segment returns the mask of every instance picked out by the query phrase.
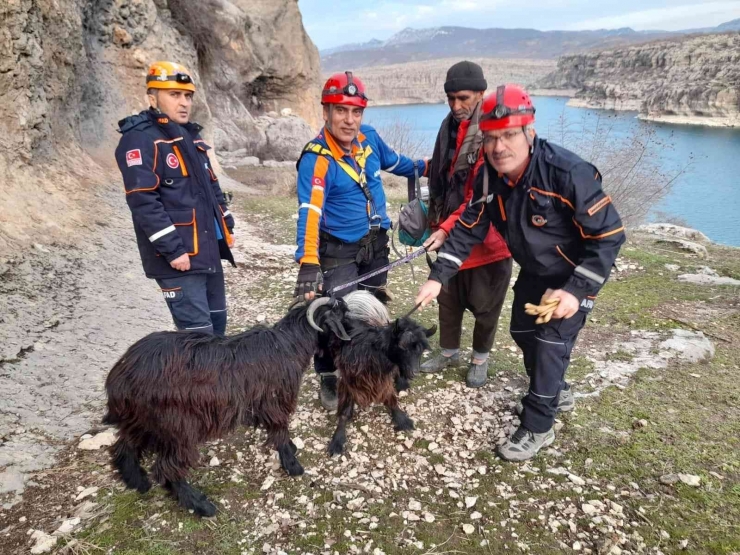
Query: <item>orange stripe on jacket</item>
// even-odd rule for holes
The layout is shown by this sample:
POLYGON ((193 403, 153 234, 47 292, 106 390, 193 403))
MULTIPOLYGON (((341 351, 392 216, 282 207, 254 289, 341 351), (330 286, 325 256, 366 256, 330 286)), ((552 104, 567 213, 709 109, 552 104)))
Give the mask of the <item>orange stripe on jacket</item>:
POLYGON ((593 216, 595 214, 603 208, 612 202, 611 196, 606 196, 591 207, 587 212, 589 216, 593 216))
POLYGON ((531 190, 543 195, 550 196, 558 199, 575 211, 573 204, 569 200, 562 196, 556 193, 546 191, 533 187, 532 186, 531 190))
POLYGON ((614 230, 598 235, 593 235, 595 236, 585 234, 583 229, 581 225, 573 217, 573 222, 578 228, 582 238, 587 239, 602 239, 616 234, 624 231, 624 225, 614 230))
POLYGON ((156 172, 157 163, 158 157, 158 151, 157 140, 154 143, 154 153, 152 171, 156 178, 156 182, 154 186, 149 188, 142 188, 130 190, 126 190, 125 193, 127 195, 137 192, 146 192, 155 190, 159 187, 160 181, 159 175, 156 172))
MULTIPOLYGON (((308 263, 319 264, 318 250, 319 246, 319 232, 320 216, 318 212, 309 209, 307 214, 305 235, 304 240, 304 253, 299 263, 308 263)), ((329 160, 324 156, 318 156, 316 162, 312 179, 312 191, 309 203, 319 209, 322 209, 324 200, 324 188, 325 178, 329 165, 329 160)))

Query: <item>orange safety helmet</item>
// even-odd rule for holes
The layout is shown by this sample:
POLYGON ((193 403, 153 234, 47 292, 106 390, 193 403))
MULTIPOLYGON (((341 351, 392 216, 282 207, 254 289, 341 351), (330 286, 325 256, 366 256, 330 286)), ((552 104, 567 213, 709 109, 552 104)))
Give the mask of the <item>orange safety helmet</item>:
POLYGON ((523 127, 534 122, 535 108, 528 93, 518 85, 509 84, 498 86, 496 92, 485 97, 483 101, 479 123, 479 130, 485 131, 516 127, 523 127))
POLYGON ((183 66, 174 62, 164 61, 158 61, 151 64, 148 71, 146 79, 147 88, 160 89, 165 89, 186 90, 194 93, 196 89, 189 71, 183 66))
POLYGON ((330 76, 324 85, 322 93, 321 105, 334 104, 338 104, 358 106, 363 108, 367 107, 368 99, 365 95, 365 87, 362 81, 358 78, 354 77, 351 71, 347 71, 343 73, 336 73, 330 76))

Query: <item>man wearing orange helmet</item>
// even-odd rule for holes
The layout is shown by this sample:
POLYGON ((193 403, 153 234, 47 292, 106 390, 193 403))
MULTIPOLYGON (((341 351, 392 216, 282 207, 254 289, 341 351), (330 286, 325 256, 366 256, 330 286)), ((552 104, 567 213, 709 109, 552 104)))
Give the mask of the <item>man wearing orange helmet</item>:
POLYGON ((521 271, 515 284, 510 330, 512 336, 523 352, 524 365, 530 380, 529 390, 518 406, 521 424, 508 440, 498 447, 498 455, 507 460, 518 461, 530 459, 554 441, 553 424, 558 411, 574 410, 574 398, 565 376, 573 346, 599 291, 605 283, 625 237, 622 222, 610 198, 603 192, 599 171, 572 152, 537 137, 533 126, 535 109, 527 92, 515 85, 503 85, 484 99, 480 119, 486 163, 478 174, 473 197, 442 248, 426 283, 421 287, 416 301, 425 304, 438 295, 442 285, 455 275, 474 245, 484 241, 491 223, 500 231, 521 271))
MULTIPOLYGON (((397 153, 384 142, 373 127, 362 124, 363 114, 368 102, 363 82, 349 71, 332 75, 324 85, 321 100, 325 125, 316 138, 307 144, 297 164, 297 178, 298 212, 296 261, 301 263, 294 295, 307 299, 387 264, 389 254, 387 230, 392 226, 386 210, 386 199, 380 175, 381 169, 405 177, 413 177, 415 164, 422 175, 426 170, 426 161, 414 161, 397 153)), ((336 376, 333 362, 328 355, 314 358, 315 369, 321 376, 320 400, 327 410, 336 410, 336 376)), ((385 288, 387 274, 383 273, 360 284, 359 288, 373 291, 382 301, 389 298, 385 288)), ((358 288, 354 286, 338 292, 338 297, 358 288)))
POLYGON ((227 319, 224 281, 221 259, 226 259, 235 265, 230 249, 234 224, 207 153, 210 148, 199 135, 202 127, 190 120, 195 85, 187 69, 176 63, 162 61, 151 64, 146 79, 149 109, 119 121, 119 129, 122 134, 115 156, 123 178, 127 202, 132 213, 133 223, 143 267, 147 277, 155 279, 160 287, 177 328, 224 335, 227 319))

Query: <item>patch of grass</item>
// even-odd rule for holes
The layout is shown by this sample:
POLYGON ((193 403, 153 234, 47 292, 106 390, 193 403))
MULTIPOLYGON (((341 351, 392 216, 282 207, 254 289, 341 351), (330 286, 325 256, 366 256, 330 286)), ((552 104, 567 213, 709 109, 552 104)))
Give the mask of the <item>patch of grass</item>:
POLYGON ((606 358, 609 361, 615 361, 630 362, 634 359, 634 355, 631 353, 621 349, 614 352, 607 353, 606 358))
POLYGON ((295 198, 289 197, 267 195, 263 196, 253 195, 248 195, 239 199, 241 207, 248 216, 251 224, 260 229, 261 235, 272 243, 294 245, 296 238, 296 229, 297 221, 293 218, 297 211, 297 202, 295 198))

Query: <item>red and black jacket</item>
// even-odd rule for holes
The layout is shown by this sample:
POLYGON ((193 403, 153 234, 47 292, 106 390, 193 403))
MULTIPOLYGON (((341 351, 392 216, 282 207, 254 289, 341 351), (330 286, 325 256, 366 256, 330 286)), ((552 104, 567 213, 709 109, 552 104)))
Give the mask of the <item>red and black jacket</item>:
POLYGON ((179 125, 153 110, 146 110, 137 115, 120 120, 119 125, 122 136, 115 154, 118 165, 123 177, 127 202, 131 210, 138 245, 145 273, 149 278, 165 278, 184 274, 170 266, 171 261, 186 253, 191 257, 191 268, 187 273, 214 273, 222 271, 221 258, 236 264, 225 239, 217 239, 216 224, 222 237, 228 238, 234 225, 216 176, 212 170, 207 152, 210 148, 200 137, 201 126, 194 123, 179 125))
POLYGON ((601 177, 596 168, 566 149, 536 138, 528 167, 517 183, 509 182, 489 165, 487 172, 478 171, 473 196, 442 248, 429 277, 444 284, 458 271, 474 246, 484 240, 492 223, 504 238, 514 259, 526 273, 556 281, 562 279, 561 288, 571 293, 581 301, 587 297, 594 297, 608 279, 611 268, 625 239, 624 227, 616 209, 601 187, 601 177), (488 175, 489 182, 484 194, 484 174, 488 175))

